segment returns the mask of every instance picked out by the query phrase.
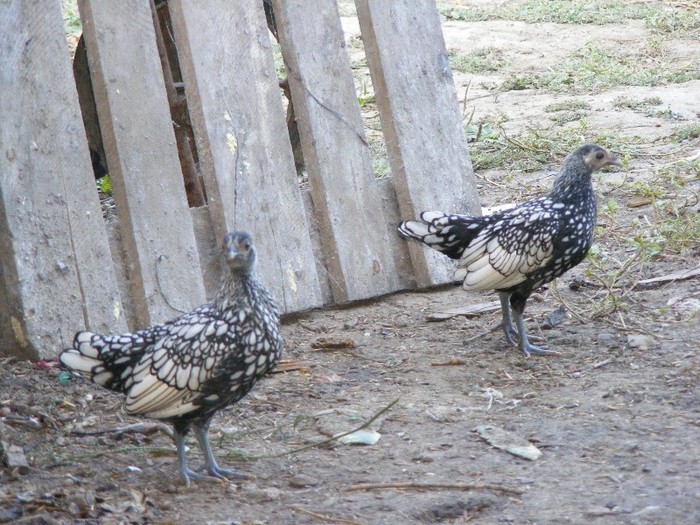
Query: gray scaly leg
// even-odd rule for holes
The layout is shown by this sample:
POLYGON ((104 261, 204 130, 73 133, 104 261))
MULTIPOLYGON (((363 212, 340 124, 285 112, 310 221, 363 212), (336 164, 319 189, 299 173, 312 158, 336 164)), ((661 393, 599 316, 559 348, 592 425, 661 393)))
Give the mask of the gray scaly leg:
POLYGON ((559 352, 535 346, 530 343, 529 342, 522 313, 515 310, 513 312, 519 336, 518 348, 527 358, 531 355, 560 355, 559 352))
POLYGON ((510 293, 506 292, 499 292, 499 296, 502 312, 502 321, 499 327, 503 329, 507 342, 515 346, 518 333, 512 322, 510 300, 510 293))
POLYGON ((189 469, 185 449, 185 435, 180 433, 176 430, 174 430, 174 434, 178 458, 178 464, 180 475, 185 485, 188 487, 190 486, 190 480, 205 481, 219 481, 221 477, 213 477, 200 474, 189 469))
POLYGON ((204 426, 199 426, 195 427, 195 434, 202 450, 205 456, 206 468, 208 472, 211 476, 219 479, 223 479, 231 477, 238 478, 249 478, 246 474, 233 469, 226 469, 219 467, 214 457, 208 437, 208 425, 204 426))

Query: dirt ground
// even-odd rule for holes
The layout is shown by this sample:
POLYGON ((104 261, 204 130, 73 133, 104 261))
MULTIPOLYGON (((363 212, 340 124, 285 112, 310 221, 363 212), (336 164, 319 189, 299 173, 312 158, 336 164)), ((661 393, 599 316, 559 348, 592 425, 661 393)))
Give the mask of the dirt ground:
MULTIPOLYGON (((641 280, 699 267, 700 239, 691 239, 682 250, 638 254, 641 244, 627 242, 663 218, 660 200, 674 202, 682 221, 697 216, 700 179, 691 173, 681 188, 658 182, 659 171, 700 151, 698 138, 676 142, 667 139, 679 126, 700 121, 700 80, 652 87, 620 87, 577 94, 574 98, 589 103, 588 128, 641 139, 626 172, 606 173, 595 178, 601 205, 615 198, 616 212, 601 214, 597 246, 604 259, 589 260, 533 296, 526 311, 529 328, 562 356, 526 359, 489 328, 499 322, 498 310, 432 323, 427 316, 453 308, 494 302, 495 294, 469 294, 456 287, 396 294, 363 304, 314 311, 285 320, 286 362, 240 403, 215 417, 210 436, 220 463, 246 472, 251 478, 224 483, 195 483, 188 490, 179 484, 172 440, 151 422, 126 417, 119 412, 121 398, 80 379, 67 379, 54 364, 0 360, 0 440, 23 448, 29 467, 0 468, 0 522, 47 523, 418 524, 503 523, 528 524, 700 524, 700 282, 697 278, 643 286, 641 280), (541 458, 529 461, 488 444, 474 429, 484 425, 494 426, 539 448, 541 458), (649 114, 614 106, 616 97, 660 97, 666 113, 649 114), (381 436, 371 445, 343 445, 331 437, 362 427, 381 436), (657 184, 666 192, 641 206, 631 184, 657 184), (563 303, 569 313, 556 315, 563 303)), ((572 96, 533 89, 492 94, 484 85, 502 82, 507 75, 546 70, 589 41, 612 46, 635 45, 652 36, 640 20, 610 25, 564 25, 496 20, 485 22, 444 21, 447 47, 467 52, 490 46, 503 50, 509 65, 495 73, 454 73, 459 98, 470 86, 464 112, 474 121, 498 111, 508 115, 504 128, 514 135, 535 124, 556 127, 542 108, 572 96)), ((535 172, 511 175, 503 168, 477 172, 483 205, 503 204, 548 189, 558 165, 553 164, 535 172)), ((675 63, 700 56, 698 39, 667 37, 663 45, 675 63)), ((344 21, 350 42, 359 29, 349 13, 344 21)), ((190 456, 193 465, 201 464, 201 454, 192 438, 190 456)))

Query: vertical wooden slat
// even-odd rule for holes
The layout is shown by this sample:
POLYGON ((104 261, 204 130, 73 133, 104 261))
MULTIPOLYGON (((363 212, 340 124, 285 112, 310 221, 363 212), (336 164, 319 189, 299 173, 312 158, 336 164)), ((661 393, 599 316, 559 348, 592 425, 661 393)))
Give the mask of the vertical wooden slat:
POLYGON ((401 288, 389 246, 386 222, 372 172, 371 162, 336 2, 324 0, 310 0, 302 2, 291 2, 276 0, 274 6, 280 41, 285 61, 309 177, 334 298, 337 302, 375 296, 401 288))
POLYGON ((321 305, 322 301, 316 268, 292 155, 272 54, 270 40, 263 13, 262 2, 233 2, 226 0, 203 2, 171 0, 171 16, 203 174, 213 223, 219 239, 226 230, 242 229, 252 232, 258 251, 258 265, 261 276, 286 313, 321 305))
MULTIPOLYGON (((381 0, 356 0, 357 11, 394 178, 400 209, 404 219, 415 218, 422 211, 437 210, 453 213, 480 214, 480 207, 454 85, 436 6, 434 0, 407 0, 392 2, 381 0)), ((417 284, 423 286, 451 281, 454 265, 439 253, 410 242, 409 249, 417 284)))
POLYGON ((86 328, 101 331, 126 327, 93 176, 58 2, 14 0, 0 3, 0 34, 5 35, 5 42, 0 48, 0 83, 3 93, 0 97, 0 260, 0 351, 30 358, 50 358, 69 345, 76 330, 86 328))
POLYGON ((79 0, 79 4, 102 133, 125 250, 133 305, 137 326, 163 321, 204 302, 205 294, 191 216, 187 205, 154 30, 152 13, 148 1, 136 0, 109 2, 94 0, 79 0))

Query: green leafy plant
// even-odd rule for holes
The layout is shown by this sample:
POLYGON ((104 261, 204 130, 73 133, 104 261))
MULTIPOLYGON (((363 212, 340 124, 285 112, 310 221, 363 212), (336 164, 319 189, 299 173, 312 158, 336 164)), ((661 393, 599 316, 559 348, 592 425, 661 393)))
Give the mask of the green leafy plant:
POLYGON ((111 196, 113 192, 112 187, 111 180, 109 175, 106 175, 96 180, 97 187, 100 192, 107 195, 111 196))

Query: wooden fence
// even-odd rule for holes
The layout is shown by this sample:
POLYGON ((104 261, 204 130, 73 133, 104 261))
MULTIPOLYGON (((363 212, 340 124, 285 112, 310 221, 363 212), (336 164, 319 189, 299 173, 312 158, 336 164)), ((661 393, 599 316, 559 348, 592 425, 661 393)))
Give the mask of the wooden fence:
POLYGON ((104 150, 113 188, 116 220, 104 220, 96 186, 58 0, 10 0, 0 3, 0 87, 0 354, 49 359, 70 343, 76 330, 114 331, 133 330, 171 318, 206 301, 218 283, 218 245, 225 230, 250 230, 259 252, 259 272, 285 313, 372 297, 398 290, 449 282, 452 266, 436 254, 399 239, 395 232, 397 221, 427 209, 476 212, 479 208, 455 90, 434 0, 359 0, 355 2, 393 177, 375 180, 337 4, 332 0, 272 1, 310 188, 300 191, 263 5, 259 0, 168 0, 168 6, 206 200, 205 206, 188 207, 172 116, 167 54, 159 44, 154 2, 147 0, 79 0, 85 47, 104 150))

